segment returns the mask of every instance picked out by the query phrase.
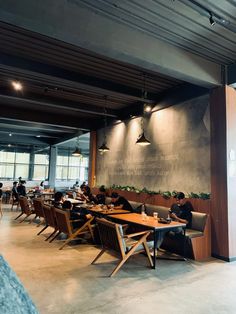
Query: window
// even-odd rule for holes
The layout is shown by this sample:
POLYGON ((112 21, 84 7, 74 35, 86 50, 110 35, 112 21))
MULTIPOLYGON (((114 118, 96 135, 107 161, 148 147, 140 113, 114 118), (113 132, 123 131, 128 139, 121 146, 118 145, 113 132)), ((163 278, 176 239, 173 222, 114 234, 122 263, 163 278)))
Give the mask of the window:
POLYGON ((1 151, 0 154, 0 178, 5 179, 15 179, 21 176, 23 180, 24 179, 28 179, 29 169, 29 167, 30 153, 10 152, 1 151))
POLYGON ((34 165, 33 176, 33 180, 45 180, 47 177, 48 179, 48 172, 49 156, 46 154, 35 154, 34 159, 34 165))
POLYGON ((74 180, 83 181, 87 181, 88 179, 88 166, 89 158, 84 156, 85 157, 77 157, 71 156, 71 152, 67 151, 61 152, 59 150, 57 158, 56 175, 56 179, 59 180, 76 181, 74 180))

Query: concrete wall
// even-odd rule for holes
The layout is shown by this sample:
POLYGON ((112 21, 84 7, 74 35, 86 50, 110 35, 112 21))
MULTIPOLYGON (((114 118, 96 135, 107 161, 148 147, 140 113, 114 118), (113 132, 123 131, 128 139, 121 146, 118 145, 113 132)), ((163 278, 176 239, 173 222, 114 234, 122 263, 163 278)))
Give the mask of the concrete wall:
MULTIPOLYGON (((136 118, 125 122, 120 123, 106 130, 107 141, 110 151, 102 155, 97 154, 96 177, 96 186, 103 184, 110 186, 113 184, 134 186, 138 188, 146 187, 147 189, 158 191, 175 190, 187 192, 210 192, 210 130, 208 97, 204 96, 154 113, 144 121, 145 136, 151 141, 151 145, 144 147, 135 144, 137 137, 141 133, 140 118, 136 118)), ((98 133, 98 146, 100 146, 103 139, 103 130, 98 133)))

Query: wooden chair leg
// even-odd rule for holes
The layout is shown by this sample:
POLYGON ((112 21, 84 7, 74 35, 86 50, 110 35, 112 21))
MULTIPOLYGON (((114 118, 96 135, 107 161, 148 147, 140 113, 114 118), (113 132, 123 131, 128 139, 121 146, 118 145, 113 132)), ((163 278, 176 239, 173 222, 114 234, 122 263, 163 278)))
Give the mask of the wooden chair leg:
POLYGON ((151 268, 152 266, 153 268, 153 261, 151 256, 150 253, 148 246, 146 242, 143 242, 143 246, 149 260, 151 268))
POLYGON ((102 249, 92 262, 91 264, 95 264, 96 261, 105 253, 106 249, 102 249))
POLYGON ((25 213, 21 212, 14 220, 16 220, 25 213))
POLYGON ((31 214, 30 214, 25 217, 23 217, 25 218, 18 223, 21 223, 27 219, 31 214))
POLYGON ((39 235, 50 226, 48 225, 47 225, 36 234, 39 235))
MULTIPOLYGON (((50 243, 54 241, 61 233, 59 230, 58 233, 48 242, 50 243)), ((54 231, 53 234, 55 233, 54 231)), ((56 231, 57 233, 57 230, 56 231)), ((49 238, 50 238, 50 237, 49 236, 49 238)))

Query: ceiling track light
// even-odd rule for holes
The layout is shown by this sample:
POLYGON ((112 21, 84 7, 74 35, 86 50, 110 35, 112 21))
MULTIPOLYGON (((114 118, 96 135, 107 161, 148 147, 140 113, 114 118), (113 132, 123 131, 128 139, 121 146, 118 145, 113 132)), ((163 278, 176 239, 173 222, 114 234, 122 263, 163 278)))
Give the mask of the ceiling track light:
POLYGON ((11 84, 13 88, 17 91, 21 91, 23 89, 23 85, 18 81, 12 81, 11 84))

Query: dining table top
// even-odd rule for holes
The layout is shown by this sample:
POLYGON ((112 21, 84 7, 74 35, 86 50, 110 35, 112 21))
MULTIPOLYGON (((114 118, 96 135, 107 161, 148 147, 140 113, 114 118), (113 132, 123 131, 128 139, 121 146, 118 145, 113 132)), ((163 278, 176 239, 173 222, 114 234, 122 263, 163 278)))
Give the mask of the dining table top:
POLYGON ((161 221, 160 219, 155 219, 154 217, 150 216, 142 216, 141 214, 133 213, 127 213, 125 214, 118 214, 114 217, 117 219, 125 222, 137 224, 145 226, 156 230, 157 228, 158 230, 165 229, 174 229, 180 227, 185 228, 186 226, 186 224, 174 221, 172 221, 169 223, 162 223, 166 220, 161 221))
POLYGON ((111 208, 107 208, 107 206, 105 206, 105 208, 98 205, 93 205, 95 206, 86 206, 87 209, 92 213, 98 213, 104 215, 108 215, 125 214, 130 213, 130 211, 122 209, 111 208))

